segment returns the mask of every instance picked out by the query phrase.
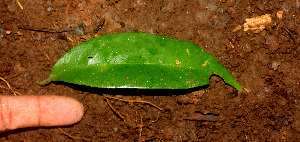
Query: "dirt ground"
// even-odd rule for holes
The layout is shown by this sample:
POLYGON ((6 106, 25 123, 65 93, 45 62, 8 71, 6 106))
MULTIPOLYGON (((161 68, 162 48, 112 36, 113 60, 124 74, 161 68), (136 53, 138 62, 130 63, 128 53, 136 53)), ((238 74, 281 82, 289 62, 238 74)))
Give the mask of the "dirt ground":
MULTIPOLYGON (((51 94, 71 97, 80 101, 85 106, 85 114, 81 122, 71 126, 56 128, 32 128, 8 132, 1 135, 0 141, 157 141, 300 141, 300 111, 299 62, 300 0, 289 0, 275 1, 267 0, 254 2, 249 0, 242 1, 238 0, 153 0, 91 0, 87 1, 61 0, 38 1, 30 0, 1 0, 0 5, 0 76, 7 80, 13 89, 23 95, 36 95, 51 94), (178 39, 194 43, 208 52, 214 57, 234 76, 244 89, 240 92, 225 84, 222 79, 216 76, 211 77, 209 86, 202 87, 186 90, 170 90, 100 89, 62 83, 52 83, 46 86, 38 86, 35 81, 47 78, 53 66, 62 55, 75 46, 96 36, 127 32, 136 32, 149 33, 178 39), (270 14, 272 21, 261 30, 252 30, 244 31, 243 25, 248 18, 270 14), (165 110, 162 111, 148 104, 136 103, 129 103, 118 100, 108 99, 109 103, 124 117, 124 122, 113 112, 104 98, 103 94, 127 100, 140 100, 149 101, 165 110)), ((0 94, 14 95, 11 91, 0 88, 0 94)), ((0 80, 0 86, 7 86, 4 82, 0 80)))

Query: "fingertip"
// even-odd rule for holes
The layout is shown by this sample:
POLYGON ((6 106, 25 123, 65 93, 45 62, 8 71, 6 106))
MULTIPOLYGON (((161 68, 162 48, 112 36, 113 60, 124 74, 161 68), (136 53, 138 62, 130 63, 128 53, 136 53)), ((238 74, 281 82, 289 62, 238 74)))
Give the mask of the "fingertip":
POLYGON ((39 96, 40 108, 40 115, 41 113, 40 121, 40 125, 43 126, 61 126, 74 124, 78 122, 82 119, 84 113, 83 109, 83 105, 78 101, 75 99, 67 97, 62 96, 46 95, 42 95, 44 96, 39 96))

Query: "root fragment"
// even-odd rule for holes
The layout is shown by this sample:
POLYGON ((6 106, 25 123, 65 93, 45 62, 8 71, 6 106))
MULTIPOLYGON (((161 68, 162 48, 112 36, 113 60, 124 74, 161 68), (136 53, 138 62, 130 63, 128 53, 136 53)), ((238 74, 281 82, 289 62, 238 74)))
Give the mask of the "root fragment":
POLYGON ((123 116, 110 104, 108 100, 108 96, 104 94, 103 95, 104 99, 105 99, 109 106, 118 117, 121 118, 122 121, 126 120, 124 118, 124 116, 123 116))
POLYGON ((150 105, 162 111, 163 111, 163 109, 152 103, 147 101, 139 100, 134 100, 136 101, 132 100, 126 100, 119 98, 108 96, 106 96, 107 98, 112 99, 119 100, 124 102, 133 103, 142 103, 150 105))
POLYGON ((74 140, 78 140, 91 141, 91 140, 86 139, 79 137, 73 136, 67 133, 60 128, 58 128, 63 134, 70 138, 74 140))
POLYGON ((5 82, 8 87, 5 87, 0 85, 0 88, 6 89, 10 91, 15 95, 18 95, 16 94, 21 95, 22 95, 22 94, 18 92, 13 90, 10 85, 4 78, 0 77, 1 80, 5 82))
POLYGON ((150 105, 162 111, 163 111, 163 109, 152 103, 147 101, 137 100, 136 101, 132 100, 126 100, 119 98, 108 96, 107 94, 103 94, 103 96, 105 100, 108 104, 109 106, 116 115, 123 121, 125 121, 125 119, 123 115, 122 115, 110 104, 108 99, 112 99, 121 101, 131 103, 141 103, 150 105))

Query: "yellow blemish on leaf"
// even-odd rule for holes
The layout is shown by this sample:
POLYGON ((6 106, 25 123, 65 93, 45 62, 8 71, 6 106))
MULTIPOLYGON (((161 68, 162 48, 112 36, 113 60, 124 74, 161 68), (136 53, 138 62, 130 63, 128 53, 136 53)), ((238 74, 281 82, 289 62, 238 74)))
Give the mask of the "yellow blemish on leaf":
POLYGON ((182 63, 180 61, 176 60, 175 65, 180 65, 182 63))
POLYGON ((203 67, 205 67, 207 65, 208 61, 207 59, 204 64, 200 65, 203 67))

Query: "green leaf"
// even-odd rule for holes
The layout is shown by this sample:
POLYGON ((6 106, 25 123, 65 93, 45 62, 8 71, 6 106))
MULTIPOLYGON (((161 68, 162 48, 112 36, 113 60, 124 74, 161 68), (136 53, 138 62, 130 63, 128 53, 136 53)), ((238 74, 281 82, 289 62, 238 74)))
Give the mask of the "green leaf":
POLYGON ((216 74, 223 78, 225 82, 240 91, 243 89, 240 86, 227 70, 209 54, 201 48, 191 43, 179 40, 159 36, 151 34, 137 33, 122 33, 103 36, 92 39, 81 44, 68 51, 55 65, 52 70, 50 77, 43 81, 37 83, 44 85, 52 81, 62 81, 82 85, 103 88, 130 88, 153 89, 185 89, 192 88, 209 84, 209 79, 212 74, 216 74))

